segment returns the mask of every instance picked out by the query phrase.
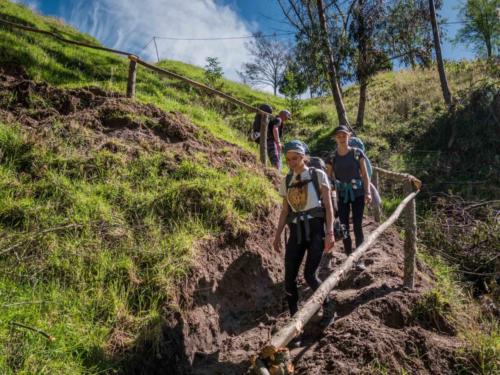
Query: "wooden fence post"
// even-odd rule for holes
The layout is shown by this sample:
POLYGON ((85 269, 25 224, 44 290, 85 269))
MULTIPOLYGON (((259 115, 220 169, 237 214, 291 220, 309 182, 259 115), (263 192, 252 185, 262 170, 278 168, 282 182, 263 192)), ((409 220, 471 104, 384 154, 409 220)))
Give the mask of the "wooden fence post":
MULTIPOLYGON (((417 240, 416 206, 415 198, 407 206, 405 209, 405 231, 404 254, 405 257, 404 262, 404 286, 413 290, 414 284, 415 264, 416 260, 417 240)), ((413 184, 411 180, 406 180, 404 186, 405 197, 413 192, 413 184)))
POLYGON ((129 58, 130 60, 129 65, 129 69, 127 87, 127 97, 132 99, 135 95, 136 80, 137 64, 137 60, 135 56, 130 55, 129 58))
POLYGON ((260 135, 260 159, 261 163, 265 166, 267 163, 267 142, 268 122, 268 118, 267 114, 265 114, 261 113, 260 135))
MULTIPOLYGON (((377 189, 379 192, 380 194, 379 174, 377 170, 375 170, 373 171, 372 180, 373 184, 377 189)), ((379 223, 380 223, 381 219, 381 209, 380 205, 374 205, 374 217, 376 222, 379 223)))

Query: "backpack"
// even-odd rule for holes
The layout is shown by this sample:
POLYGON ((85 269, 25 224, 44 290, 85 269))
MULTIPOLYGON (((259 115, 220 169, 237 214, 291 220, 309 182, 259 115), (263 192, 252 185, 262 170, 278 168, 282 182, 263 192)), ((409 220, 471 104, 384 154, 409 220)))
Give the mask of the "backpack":
POLYGON ((307 166, 313 168, 322 170, 326 172, 326 165, 324 161, 319 157, 310 157, 309 161, 307 162, 307 166))
POLYGON ((369 159, 366 154, 365 150, 365 146, 361 139, 357 137, 351 137, 349 140, 349 146, 360 149, 365 155, 365 159, 367 170, 368 175, 371 179, 372 173, 372 165, 369 159))
MULTIPOLYGON (((249 139, 257 143, 260 143, 260 131, 262 115, 260 113, 256 113, 252 127, 252 131, 249 135, 249 139)), ((270 104, 261 104, 258 108, 263 111, 269 114, 272 114, 273 110, 270 104)))

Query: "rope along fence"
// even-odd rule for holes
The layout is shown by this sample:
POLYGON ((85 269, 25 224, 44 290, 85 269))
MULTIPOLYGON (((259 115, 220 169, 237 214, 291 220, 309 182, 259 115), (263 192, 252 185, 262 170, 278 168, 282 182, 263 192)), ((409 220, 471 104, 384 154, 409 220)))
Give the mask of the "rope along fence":
MULTIPOLYGON (((361 257, 375 242, 382 233, 395 223, 398 218, 404 213, 405 238, 404 247, 404 277, 403 286, 412 290, 414 283, 417 233, 416 210, 415 198, 419 192, 422 185, 420 180, 409 174, 393 172, 374 166, 374 183, 377 184, 381 175, 404 184, 405 197, 387 220, 377 227, 361 245, 346 259, 344 263, 325 280, 297 313, 293 315, 287 324, 272 336, 268 344, 261 349, 258 356, 254 357, 252 361, 253 372, 259 375, 280 374, 293 374, 293 368, 290 356, 286 346, 291 340, 302 332, 303 328, 320 308, 323 302, 328 295, 347 274, 361 257)), ((376 221, 380 223, 380 210, 375 214, 376 221)))
MULTIPOLYGON (((49 36, 61 42, 87 48, 99 50, 126 56, 129 58, 129 65, 127 86, 126 95, 129 99, 135 96, 137 69, 138 64, 158 74, 182 81, 188 84, 220 97, 247 110, 261 115, 261 123, 260 134, 267 134, 268 120, 273 117, 266 112, 258 108, 248 104, 223 92, 210 87, 204 84, 180 75, 163 68, 158 67, 143 60, 139 57, 129 52, 109 48, 90 44, 76 41, 62 37, 56 33, 0 19, 0 25, 19 29, 49 36)), ((265 165, 267 161, 267 152, 266 137, 260 136, 260 161, 265 165)))

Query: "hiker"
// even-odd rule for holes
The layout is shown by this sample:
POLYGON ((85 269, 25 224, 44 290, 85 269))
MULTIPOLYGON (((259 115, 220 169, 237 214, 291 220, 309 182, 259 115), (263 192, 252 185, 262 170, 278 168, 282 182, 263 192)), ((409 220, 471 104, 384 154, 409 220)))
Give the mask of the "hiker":
POLYGON ((283 110, 279 112, 278 116, 271 120, 268 125, 267 140, 267 153, 270 161, 272 165, 280 171, 281 171, 281 139, 283 135, 283 125, 286 121, 291 119, 291 112, 287 110, 283 110))
POLYGON ((281 235, 286 223, 290 229, 290 236, 286 244, 285 259, 285 287, 287 300, 291 316, 298 311, 298 301, 297 276, 304 256, 307 251, 304 273, 305 280, 312 289, 316 290, 321 282, 317 275, 317 271, 322 257, 323 252, 328 252, 334 246, 333 221, 333 213, 331 199, 330 183, 325 172, 319 169, 309 168, 306 164, 307 157, 306 152, 307 146, 300 141, 295 140, 285 144, 284 149, 287 164, 291 172, 282 180, 279 191, 283 199, 283 203, 278 225, 273 244, 275 251, 280 252, 282 247, 281 240, 281 235))
POLYGON ((350 211, 352 211, 356 247, 360 246, 364 239, 362 225, 363 215, 365 204, 371 203, 372 198, 370 188, 370 179, 367 168, 365 154, 361 149, 349 146, 350 131, 346 126, 342 125, 334 129, 333 135, 337 145, 337 149, 334 155, 327 163, 327 173, 334 183, 337 194, 338 213, 343 230, 343 241, 344 249, 347 255, 352 254, 352 243, 349 231, 349 223, 350 211))

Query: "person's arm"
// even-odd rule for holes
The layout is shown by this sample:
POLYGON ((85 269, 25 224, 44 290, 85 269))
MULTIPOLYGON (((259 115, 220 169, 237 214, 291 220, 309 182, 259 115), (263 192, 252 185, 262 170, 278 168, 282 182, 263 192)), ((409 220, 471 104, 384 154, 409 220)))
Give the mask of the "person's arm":
POLYGON ((332 203, 331 190, 329 186, 322 185, 321 188, 322 201, 325 209, 326 217, 326 231, 324 249, 325 252, 329 252, 332 247, 334 246, 335 242, 333 227, 333 207, 332 203))
POLYGON ((360 169, 362 177, 364 189, 365 191, 365 200, 366 204, 370 204, 372 200, 370 185, 370 178, 367 171, 366 162, 365 158, 363 157, 364 158, 360 158, 360 169))
POLYGON ((286 224, 286 220, 288 215, 289 209, 289 207, 288 202, 286 197, 284 197, 283 200, 282 207, 275 236, 273 243, 273 247, 276 252, 280 252, 282 247, 281 239, 281 235, 286 224))
POLYGON ((281 147, 279 133, 279 128, 278 126, 274 126, 273 129, 273 136, 277 151, 278 151, 278 156, 281 152, 281 147))
POLYGON ((326 173, 327 175, 330 179, 330 181, 333 177, 333 167, 330 163, 326 163, 326 173))

